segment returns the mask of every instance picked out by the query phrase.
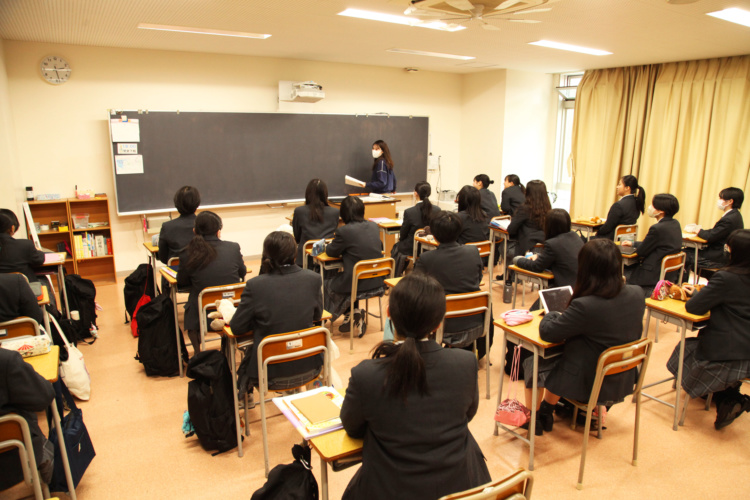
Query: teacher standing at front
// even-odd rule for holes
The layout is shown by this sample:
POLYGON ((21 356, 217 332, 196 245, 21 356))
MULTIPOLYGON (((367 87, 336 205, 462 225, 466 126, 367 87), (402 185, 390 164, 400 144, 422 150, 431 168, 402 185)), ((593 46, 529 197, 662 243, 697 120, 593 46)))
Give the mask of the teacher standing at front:
POLYGON ((365 186, 370 192, 379 194, 388 193, 394 193, 396 190, 396 178, 393 169, 393 163, 390 151, 386 143, 382 140, 376 140, 372 147, 372 153, 374 160, 371 179, 365 186))

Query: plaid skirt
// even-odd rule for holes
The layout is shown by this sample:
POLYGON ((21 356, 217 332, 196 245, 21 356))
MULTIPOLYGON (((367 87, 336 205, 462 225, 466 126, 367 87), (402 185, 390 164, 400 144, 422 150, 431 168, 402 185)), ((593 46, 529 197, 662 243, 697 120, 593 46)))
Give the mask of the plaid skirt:
MULTIPOLYGON (((738 381, 744 378, 750 377, 750 360, 715 361, 701 360, 697 358, 698 338, 687 338, 685 347, 682 383, 683 389, 693 398, 724 390, 738 381)), ((678 369, 679 351, 679 342, 673 351, 667 364, 668 369, 675 377, 678 369)))
MULTIPOLYGON (((325 288, 324 307, 332 316, 331 323, 335 322, 338 317, 344 313, 350 307, 351 293, 340 294, 332 290, 333 279, 329 280, 325 280, 325 288)), ((359 300, 367 299, 384 295, 386 290, 386 284, 374 289, 358 293, 356 299, 359 300)))

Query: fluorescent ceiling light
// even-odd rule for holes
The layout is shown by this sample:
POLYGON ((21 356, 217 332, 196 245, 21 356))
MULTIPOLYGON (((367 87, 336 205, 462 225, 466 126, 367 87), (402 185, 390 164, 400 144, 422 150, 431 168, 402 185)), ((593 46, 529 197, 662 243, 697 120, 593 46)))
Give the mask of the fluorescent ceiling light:
POLYGON ((166 25, 160 25, 144 23, 139 23, 137 28, 152 30, 178 32, 215 35, 222 36, 258 39, 265 39, 270 37, 270 34, 258 34, 254 33, 219 30, 200 28, 178 26, 166 25))
POLYGON ((405 54, 418 55, 443 58, 465 60, 472 60, 476 58, 473 56, 465 56, 449 54, 432 52, 423 51, 408 49, 392 48, 394 49, 387 49, 388 52, 401 53, 405 54))
POLYGON ((750 28, 750 12, 739 8, 728 8, 721 11, 707 13, 707 15, 727 21, 742 25, 750 28))
POLYGON ((411 17, 401 16, 349 8, 337 14, 343 16, 356 18, 390 23, 418 27, 433 29, 451 32, 463 30, 466 27, 455 24, 447 24, 441 21, 424 21, 411 17))
POLYGON ((578 46, 545 40, 541 40, 536 42, 530 42, 529 44, 551 48, 582 53, 599 56, 610 55, 613 53, 602 50, 578 46))

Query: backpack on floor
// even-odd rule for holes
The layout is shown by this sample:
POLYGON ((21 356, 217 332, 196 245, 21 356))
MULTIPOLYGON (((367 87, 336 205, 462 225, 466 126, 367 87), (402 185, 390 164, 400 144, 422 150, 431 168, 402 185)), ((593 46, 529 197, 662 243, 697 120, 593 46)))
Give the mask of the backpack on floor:
POLYGON ((188 410, 195 433, 198 437, 203 448, 208 451, 218 450, 217 454, 237 447, 236 426, 236 417, 234 409, 233 391, 230 371, 227 360, 222 351, 210 350, 201 352, 194 356, 188 365, 186 375, 194 380, 190 381, 188 387, 188 410))
POLYGON ((318 500, 318 484, 311 470, 311 449, 298 444, 293 446, 292 451, 295 462, 288 464, 275 466, 270 472, 266 484, 252 494, 251 500, 318 500))
MULTIPOLYGON (((172 299, 166 295, 160 295, 153 300, 141 307, 136 315, 136 319, 138 327, 138 350, 135 358, 143 364, 147 376, 174 376, 179 374, 179 366, 177 356, 178 348, 175 336, 175 323, 172 299)), ((180 332, 180 342, 181 362, 188 359, 187 350, 183 339, 182 332, 180 332)))
POLYGON ((153 267, 149 264, 140 264, 137 269, 126 278, 123 292, 126 311, 126 325, 129 321, 131 325, 131 332, 134 337, 138 337, 138 329, 136 317, 138 310, 153 299, 155 295, 153 277, 153 267))
POLYGON ((75 339, 68 338, 73 342, 80 341, 93 336, 91 332, 91 326, 96 327, 96 288, 93 282, 76 274, 69 274, 65 276, 65 287, 67 295, 68 305, 70 311, 79 311, 80 320, 72 320, 77 329, 75 339))

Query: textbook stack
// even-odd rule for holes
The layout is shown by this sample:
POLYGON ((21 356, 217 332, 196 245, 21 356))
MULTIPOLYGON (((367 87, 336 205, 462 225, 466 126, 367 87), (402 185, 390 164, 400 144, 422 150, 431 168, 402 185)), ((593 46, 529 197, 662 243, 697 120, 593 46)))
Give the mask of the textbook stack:
POLYGON ((105 235, 89 233, 75 234, 76 259, 79 259, 108 256, 113 254, 112 249, 112 242, 110 237, 105 235))

